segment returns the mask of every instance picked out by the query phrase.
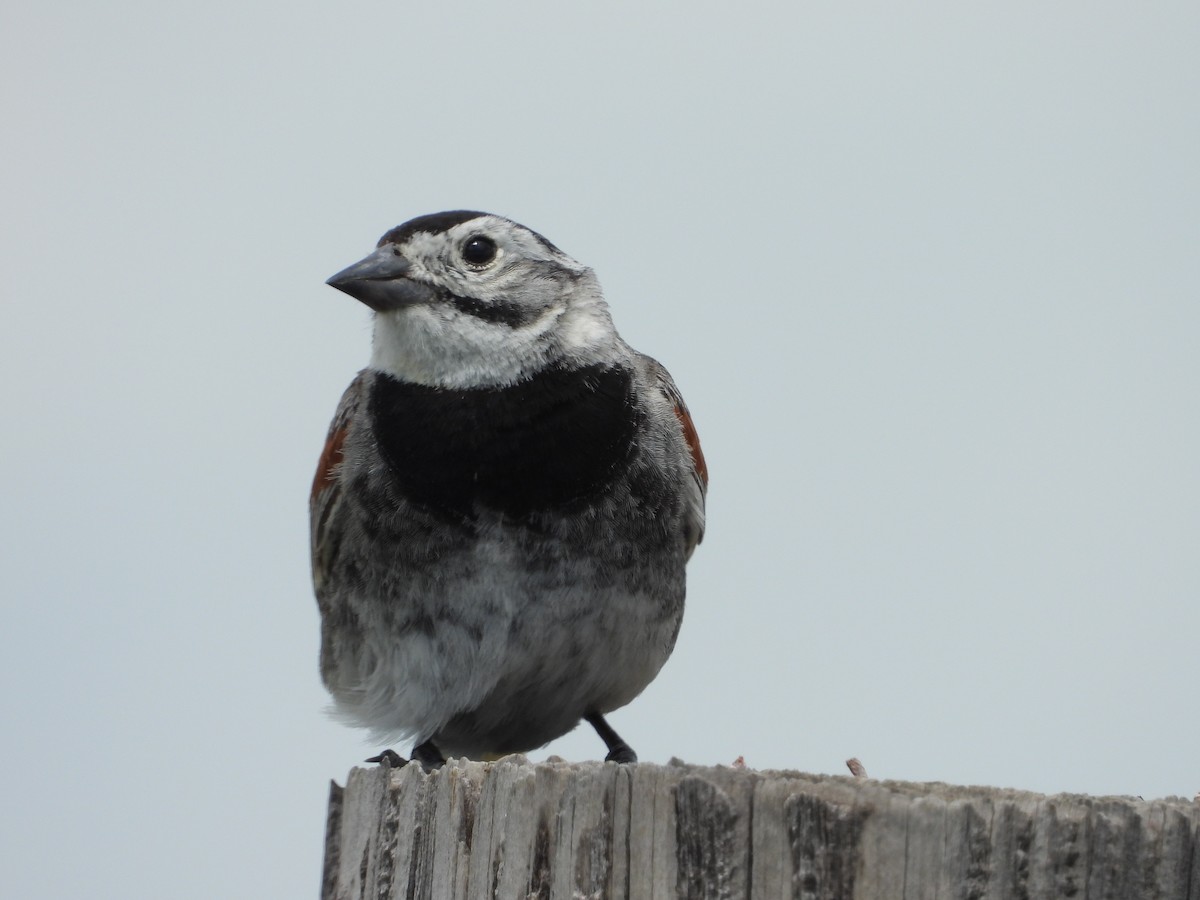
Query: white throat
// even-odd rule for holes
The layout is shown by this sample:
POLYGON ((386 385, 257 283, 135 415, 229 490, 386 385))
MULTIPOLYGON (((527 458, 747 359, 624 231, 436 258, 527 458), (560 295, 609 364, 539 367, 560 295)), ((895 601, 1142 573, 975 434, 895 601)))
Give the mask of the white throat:
POLYGON ((616 333, 597 282, 588 277, 532 321, 516 326, 486 320, 439 303, 421 304, 375 315, 370 367, 409 382, 448 388, 496 387, 514 384, 555 363, 577 366, 622 361, 630 352, 616 333))
POLYGON ((406 381, 438 387, 461 388, 507 385, 517 382, 544 365, 546 355, 538 346, 538 334, 532 329, 502 333, 497 326, 459 314, 452 324, 442 311, 425 305, 375 315, 370 367, 406 381))

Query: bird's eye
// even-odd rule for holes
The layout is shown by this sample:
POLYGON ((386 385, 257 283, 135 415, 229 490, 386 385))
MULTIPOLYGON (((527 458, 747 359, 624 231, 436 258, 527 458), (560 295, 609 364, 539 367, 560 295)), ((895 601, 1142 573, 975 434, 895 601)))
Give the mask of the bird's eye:
POLYGON ((497 251, 496 242, 485 236, 477 235, 469 238, 462 246, 462 256, 467 263, 473 266, 485 266, 495 258, 497 251))

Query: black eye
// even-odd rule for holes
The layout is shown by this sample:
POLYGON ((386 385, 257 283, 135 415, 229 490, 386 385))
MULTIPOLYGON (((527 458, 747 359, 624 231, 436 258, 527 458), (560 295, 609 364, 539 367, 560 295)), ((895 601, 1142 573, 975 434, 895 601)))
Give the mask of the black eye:
POLYGON ((489 237, 477 235, 470 238, 463 244, 462 255, 465 261, 474 266, 484 266, 495 258, 497 251, 496 244, 489 237))

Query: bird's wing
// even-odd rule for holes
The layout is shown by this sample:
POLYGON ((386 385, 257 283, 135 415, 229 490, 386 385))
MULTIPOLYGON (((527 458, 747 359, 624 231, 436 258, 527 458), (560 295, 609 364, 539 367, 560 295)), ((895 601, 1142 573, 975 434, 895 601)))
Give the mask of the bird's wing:
POLYGON ((690 455, 691 475, 687 485, 687 507, 685 517, 687 552, 689 557, 703 538, 705 529, 705 503, 708 480, 708 472, 699 437, 691 416, 679 390, 669 373, 660 363, 648 357, 643 357, 647 363, 654 383, 672 406, 690 455))
POLYGON ((321 596, 330 565, 336 553, 336 530, 330 527, 342 500, 343 488, 341 477, 344 445, 361 399, 364 376, 361 372, 351 383, 342 396, 330 426, 314 478, 310 498, 310 513, 312 572, 317 595, 321 596))

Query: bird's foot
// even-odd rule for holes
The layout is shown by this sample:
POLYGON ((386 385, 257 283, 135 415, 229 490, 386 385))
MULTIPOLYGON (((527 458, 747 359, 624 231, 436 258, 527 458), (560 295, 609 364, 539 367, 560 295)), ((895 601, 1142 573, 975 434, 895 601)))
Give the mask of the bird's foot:
POLYGON ((606 755, 605 760, 622 764, 638 763, 638 758, 636 752, 627 745, 623 744, 613 749, 606 755))
POLYGON ((427 741, 414 748, 410 759, 406 760, 393 750, 389 749, 382 751, 379 755, 366 759, 367 763, 375 763, 392 768, 400 768, 412 762, 419 764, 423 770, 427 773, 440 769, 446 761, 439 749, 431 741, 427 741))
POLYGON ((426 741, 415 747, 412 752, 411 761, 419 763, 425 772, 431 772, 442 768, 446 761, 440 750, 430 741, 426 741))
POLYGON ((386 749, 376 756, 366 759, 365 762, 372 763, 377 763, 383 766, 391 768, 401 768, 409 762, 391 749, 386 749))
POLYGON ((638 758, 635 752, 615 731, 606 721, 600 713, 589 713, 583 717, 590 724, 605 743, 609 751, 605 758, 608 761, 624 764, 636 763, 638 758))

